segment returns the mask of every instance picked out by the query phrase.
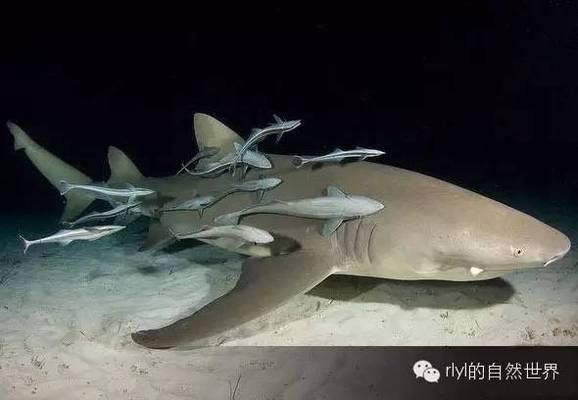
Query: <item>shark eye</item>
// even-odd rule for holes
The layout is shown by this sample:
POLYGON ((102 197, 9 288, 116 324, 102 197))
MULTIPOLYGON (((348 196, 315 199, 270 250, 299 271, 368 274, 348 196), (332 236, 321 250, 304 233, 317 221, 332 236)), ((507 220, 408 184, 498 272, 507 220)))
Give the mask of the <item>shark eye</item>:
POLYGON ((521 248, 514 248, 513 251, 513 253, 515 257, 519 257, 523 255, 524 253, 523 249, 521 248))

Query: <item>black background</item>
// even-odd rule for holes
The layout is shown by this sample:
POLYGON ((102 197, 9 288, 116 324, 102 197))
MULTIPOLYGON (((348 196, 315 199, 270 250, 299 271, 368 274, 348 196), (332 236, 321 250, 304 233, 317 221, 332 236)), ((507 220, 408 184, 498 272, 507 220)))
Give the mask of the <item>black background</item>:
MULTIPOLYGON (((303 126, 275 147, 272 141, 263 146, 264 150, 297 154, 320 154, 338 148, 360 146, 383 149, 388 153, 382 162, 426 173, 505 200, 513 196, 532 195, 553 204, 573 204, 578 183, 578 13, 574 1, 496 2, 402 2, 380 7, 351 4, 342 7, 332 3, 317 9, 283 5, 251 8, 218 3, 214 9, 165 9, 143 6, 130 10, 104 9, 62 10, 33 8, 3 13, 0 44, 0 121, 12 120, 23 127, 37 142, 99 181, 107 178, 106 147, 111 144, 125 150, 146 175, 168 175, 197 150, 192 135, 192 112, 210 113, 246 137, 251 127, 264 127, 275 113, 287 118, 302 118, 303 126)), ((0 128, 1 173, 4 209, 39 213, 57 208, 62 199, 22 155, 12 150, 12 139, 5 128, 0 128)))

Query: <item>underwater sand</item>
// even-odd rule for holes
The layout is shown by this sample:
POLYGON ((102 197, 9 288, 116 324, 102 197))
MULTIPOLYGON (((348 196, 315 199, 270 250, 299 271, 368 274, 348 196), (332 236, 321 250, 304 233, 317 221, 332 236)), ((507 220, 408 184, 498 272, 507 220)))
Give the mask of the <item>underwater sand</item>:
MULTIPOLYGON (((224 352, 219 348, 159 351, 142 348, 131 341, 130 332, 164 325, 188 314, 233 287, 239 275, 243 257, 206 245, 187 246, 177 245, 164 252, 140 253, 136 251, 144 237, 145 222, 137 222, 118 234, 95 242, 76 242, 66 247, 51 245, 32 247, 25 256, 16 237, 18 231, 32 239, 54 231, 55 218, 14 217, 2 220, 5 236, 0 248, 0 399, 191 399, 231 399, 231 388, 237 387, 234 398, 262 398, 301 398, 317 384, 314 378, 303 385, 303 360, 295 359, 274 363, 275 348, 262 348, 260 357, 247 364, 247 351, 241 347, 224 352), (268 369, 267 380, 257 378, 268 369)), ((428 345, 578 345, 578 261, 576 251, 572 250, 564 259, 545 269, 520 271, 496 280, 474 283, 428 282, 405 282, 342 276, 331 277, 307 294, 297 297, 274 313, 213 340, 223 346, 428 345)), ((555 209, 555 217, 533 214, 563 231, 576 243, 577 230, 572 218, 576 213, 567 209, 555 209)))

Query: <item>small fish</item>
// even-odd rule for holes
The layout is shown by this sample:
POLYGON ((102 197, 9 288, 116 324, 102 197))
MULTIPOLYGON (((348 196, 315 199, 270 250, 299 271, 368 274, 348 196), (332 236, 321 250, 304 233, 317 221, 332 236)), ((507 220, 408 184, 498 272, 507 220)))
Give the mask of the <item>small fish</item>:
POLYGON ((205 147, 205 148, 197 153, 194 157, 181 167, 181 169, 175 174, 178 175, 185 171, 185 169, 195 162, 199 161, 203 159, 211 157, 215 155, 220 151, 220 147, 205 147))
POLYGON ((283 182, 282 179, 275 177, 268 178, 263 178, 256 180, 247 181, 239 184, 234 184, 231 190, 235 191, 248 192, 257 192, 258 200, 261 201, 265 191, 271 190, 278 186, 283 182))
POLYGON ((185 239, 222 238, 222 237, 238 239, 253 243, 260 244, 270 243, 274 241, 273 236, 267 231, 257 228, 245 225, 228 225, 226 226, 204 226, 201 230, 182 234, 173 232, 173 234, 178 240, 185 239))
POLYGON ((205 208, 209 207, 219 200, 219 198, 211 195, 205 196, 196 196, 191 199, 170 207, 165 207, 161 210, 165 212, 178 211, 198 211, 201 217, 205 208))
POLYGON ((253 129, 249 137, 243 146, 242 146, 237 150, 232 166, 233 172, 239 162, 240 163, 244 153, 270 135, 277 135, 277 143, 282 138, 283 134, 292 131, 301 125, 301 120, 297 120, 285 121, 274 114, 275 123, 261 129, 253 129))
POLYGON ((71 184, 63 180, 60 180, 61 196, 72 190, 79 190, 91 192, 96 197, 101 199, 108 200, 112 197, 125 197, 131 199, 142 196, 147 196, 155 193, 155 191, 145 188, 136 188, 129 185, 129 188, 114 188, 103 185, 91 184, 93 185, 71 184))
MULTIPOLYGON (((185 171, 191 175, 201 177, 215 177, 229 169, 233 162, 234 154, 227 154, 221 161, 209 164, 202 170, 198 171, 196 170, 192 171, 183 166, 185 171)), ((244 154, 241 162, 245 165, 245 172, 250 167, 261 169, 268 169, 272 168, 272 165, 268 158, 263 155, 253 151, 248 151, 244 154)), ((238 143, 234 143, 235 148, 239 148, 241 147, 238 143)))
POLYGON ((72 222, 65 222, 64 224, 69 227, 95 220, 101 220, 116 217, 122 215, 122 214, 127 215, 127 213, 133 209, 138 208, 144 202, 138 202, 134 203, 122 203, 112 209, 102 212, 93 212, 85 216, 81 217, 76 220, 72 222))
POLYGON ((237 224, 240 218, 246 215, 255 214, 276 214, 327 220, 322 229, 322 235, 327 236, 334 232, 341 224, 345 220, 366 216, 377 212, 384 208, 383 204, 369 198, 361 196, 347 195, 338 188, 331 186, 327 190, 327 196, 323 197, 302 199, 289 201, 274 201, 267 204, 252 206, 239 211, 217 217, 214 222, 219 225, 226 225, 237 224))
POLYGON ((93 241, 117 232, 125 228, 125 226, 113 225, 108 225, 106 226, 100 226, 86 227, 70 230, 68 229, 62 230, 52 235, 36 240, 28 240, 21 236, 20 237, 24 244, 24 254, 31 245, 42 243, 58 243, 64 246, 76 240, 82 240, 93 241))
POLYGON ((319 163, 340 162, 348 158, 356 158, 362 160, 364 160, 369 157, 376 157, 385 154, 385 152, 379 150, 367 149, 358 147, 354 150, 347 150, 347 151, 337 148, 331 153, 321 156, 308 158, 299 156, 295 156, 294 164, 298 168, 309 163, 319 163))

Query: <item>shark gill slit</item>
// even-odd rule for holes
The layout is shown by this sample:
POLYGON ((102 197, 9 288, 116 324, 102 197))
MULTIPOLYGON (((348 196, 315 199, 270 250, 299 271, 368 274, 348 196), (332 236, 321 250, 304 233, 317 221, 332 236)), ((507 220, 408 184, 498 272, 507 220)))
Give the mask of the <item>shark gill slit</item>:
POLYGON ((367 257, 371 265, 372 264, 373 265, 375 260, 374 259, 373 254, 375 249, 374 236, 374 232, 377 226, 376 224, 373 224, 371 229, 367 243, 367 257))

